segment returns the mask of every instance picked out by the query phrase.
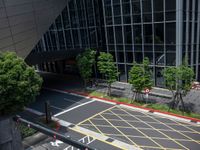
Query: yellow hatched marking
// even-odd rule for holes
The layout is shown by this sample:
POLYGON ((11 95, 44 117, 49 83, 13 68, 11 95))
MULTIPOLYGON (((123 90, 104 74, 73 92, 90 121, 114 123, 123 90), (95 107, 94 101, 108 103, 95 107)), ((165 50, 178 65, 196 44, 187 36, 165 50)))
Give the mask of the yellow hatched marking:
MULTIPOLYGON (((100 139, 98 139, 92 135, 89 135, 91 137, 95 139, 96 140, 98 140, 109 145, 111 145, 115 147, 119 148, 123 150, 125 150, 122 146, 114 144, 110 142, 105 141, 100 139)), ((72 128, 69 128, 72 130, 76 132, 78 132, 84 135, 87 135, 88 137, 88 134, 85 133, 80 131, 81 130, 76 130, 72 128)))
MULTIPOLYGON (((152 148, 155 149, 153 148, 158 149, 158 147, 148 146, 143 146, 140 148, 152 148)), ((185 150, 183 149, 179 149, 175 148, 177 149, 171 148, 166 148, 166 150, 185 150)), ((159 147, 159 149, 160 149, 160 148, 159 147)))
MULTIPOLYGON (((174 121, 181 126, 186 128, 192 131, 194 131, 190 133, 195 133, 200 134, 200 132, 197 131, 187 126, 185 126, 179 122, 175 120, 174 121)), ((181 132, 182 132, 182 131, 181 130, 181 132)))
POLYGON ((98 130, 100 134, 104 135, 104 133, 100 131, 100 130, 96 125, 95 126, 91 120, 87 120, 95 127, 96 130, 97 128, 97 132, 98 130))
MULTIPOLYGON (((105 135, 110 136, 117 136, 124 137, 120 134, 108 134, 104 133, 105 135)), ((170 140, 167 138, 162 138, 156 137, 152 137, 152 139, 165 140, 170 140)), ((128 137, 139 138, 144 138, 144 136, 139 136, 127 135, 128 137)), ((176 140, 185 142, 183 141, 186 141, 190 142, 192 140, 184 139, 174 139, 176 140)))
MULTIPOLYGON (((155 118, 165 118, 166 119, 166 117, 162 117, 162 116, 161 117, 158 117, 156 114, 153 115, 153 114, 150 114, 148 112, 145 113, 145 112, 139 112, 143 114, 146 114, 146 116, 148 115, 148 116, 154 116, 155 118)), ((186 123, 184 122, 184 126, 188 126, 189 127, 189 126, 196 126, 196 127, 200 127, 200 124, 193 124, 188 122, 186 123)), ((126 108, 128 111, 137 112, 136 110, 133 110, 131 108, 126 108)), ((176 123, 165 123, 165 124, 169 124, 169 125, 178 125, 176 123)), ((172 121, 177 122, 175 120, 172 120, 172 121)), ((148 122, 148 121, 145 121, 145 122, 148 122)), ((116 108, 115 110, 117 110, 116 108)), ((171 120, 170 118, 169 120, 171 120)), ((151 122, 149 122, 150 124, 151 122)), ((136 115, 137 116, 137 115, 136 115)), ((167 119, 168 119, 168 118, 167 119)), ((153 123, 153 122, 152 123, 153 123)))
POLYGON ((145 124, 152 127, 152 128, 162 134, 167 137, 171 140, 173 141, 180 146, 186 148, 184 149, 190 150, 188 148, 176 141, 167 135, 162 132, 158 130, 152 126, 148 124, 144 121, 136 117, 135 117, 124 109, 119 108, 122 110, 128 114, 129 114, 135 118, 138 119, 145 124))
POLYGON ((82 121, 77 124, 78 125, 79 125, 91 119, 91 118, 95 118, 94 117, 99 115, 102 114, 102 113, 107 111, 117 106, 112 106, 114 107, 111 107, 107 109, 105 109, 105 110, 98 113, 82 121))
POLYGON ((119 118, 125 122, 133 128, 142 134, 148 139, 150 140, 161 148, 166 149, 164 147, 155 141, 150 137, 148 136, 144 133, 132 125, 121 117, 113 113, 112 110, 109 110, 109 111, 119 118))
MULTIPOLYGON (((152 128, 150 127, 148 128, 136 127, 138 129, 148 130, 152 130, 152 128)), ((165 131, 174 131, 170 129, 163 129, 161 128, 156 130, 165 131)), ((189 131, 182 131, 180 132, 187 133, 195 133, 197 132, 189 131)), ((117 126, 115 127, 128 128, 133 128, 131 127, 117 126)), ((97 119, 93 118, 90 120, 104 120, 102 119, 97 119)), ((113 119, 115 120, 111 119, 113 120, 109 119, 111 121, 119 121, 121 120, 113 119)), ((105 127, 103 126, 108 127, 106 125, 96 125, 99 126, 105 127)), ((125 120, 127 121, 125 122, 131 122, 129 121, 125 120)), ((159 124, 161 123, 157 123, 155 124, 159 124)), ((134 123, 133 120, 132 123, 134 123)), ((109 111, 111 111, 110 109, 109 111)), ((83 125, 82 123, 81 125, 83 125)))
MULTIPOLYGON (((146 123, 159 124, 161 124, 157 122, 145 121, 146 123)), ((129 122, 133 122, 132 123, 136 122, 140 122, 142 121, 133 120, 135 121, 131 120, 126 120, 129 122)), ((94 120, 103 120, 105 119, 99 118, 91 118, 94 120)), ((172 125, 178 125, 175 123, 167 123, 165 124, 172 125)), ((110 119, 108 120, 115 121, 120 121, 117 119, 110 119)), ((137 119, 137 118, 136 117, 136 119, 137 119)), ((189 126, 189 125, 188 124, 188 126, 189 126)))
MULTIPOLYGON (((126 114, 120 114, 116 113, 117 115, 124 116, 129 116, 130 118, 130 115, 126 114)), ((113 115, 113 114, 108 112, 104 112, 103 114, 108 115, 113 115)), ((140 115, 135 115, 133 116, 143 117, 145 117, 140 115)), ((114 113, 115 113, 115 112, 114 111, 114 113)))
MULTIPOLYGON (((157 121, 162 124, 166 126, 176 132, 177 132, 182 135, 194 142, 198 143, 199 144, 197 141, 186 135, 177 130, 162 122, 150 116, 148 117, 150 117, 156 121, 157 121)), ((147 114, 144 113, 144 115, 148 116, 147 115, 147 114)))
POLYGON ((102 116, 103 115, 99 115, 103 118, 105 119, 103 120, 105 120, 115 129, 125 137, 132 143, 138 147, 138 145, 134 142, 127 136, 117 128, 107 119, 102 116))

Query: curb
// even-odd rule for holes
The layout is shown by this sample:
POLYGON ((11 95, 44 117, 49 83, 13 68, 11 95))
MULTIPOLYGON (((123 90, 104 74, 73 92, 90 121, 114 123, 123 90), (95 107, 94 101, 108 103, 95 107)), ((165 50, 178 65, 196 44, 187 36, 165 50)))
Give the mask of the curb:
MULTIPOLYGON (((123 102, 119 102, 114 100, 105 98, 101 98, 96 96, 89 96, 89 94, 87 93, 80 92, 68 90, 56 90, 59 91, 65 92, 71 94, 75 94, 79 96, 83 96, 87 98, 96 99, 100 100, 101 101, 107 102, 112 104, 119 105, 123 107, 130 108, 141 111, 150 113, 158 115, 164 117, 166 117, 174 119, 181 121, 182 121, 198 124, 200 125, 200 119, 198 119, 190 117, 180 115, 168 112, 166 112, 162 111, 149 108, 146 108, 141 106, 137 106, 133 104, 128 104, 123 102)), ((52 88, 51 90, 53 90, 52 88)))
POLYGON ((27 137, 22 141, 24 148, 24 149, 28 149, 30 147, 35 145, 44 140, 48 138, 49 137, 41 133, 35 133, 34 135, 27 137))

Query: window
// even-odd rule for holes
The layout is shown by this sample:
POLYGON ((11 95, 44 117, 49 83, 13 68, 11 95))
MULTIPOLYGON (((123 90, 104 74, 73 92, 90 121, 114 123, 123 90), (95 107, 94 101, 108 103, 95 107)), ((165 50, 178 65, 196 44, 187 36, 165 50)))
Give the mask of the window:
POLYGON ((120 16, 121 14, 121 12, 120 5, 115 5, 113 6, 114 16, 120 16))
POLYGON ((154 12, 158 12, 163 11, 163 0, 154 0, 153 2, 154 8, 154 12))
POLYGON ((157 24, 159 23, 155 24, 154 25, 154 40, 155 44, 160 44, 164 43, 164 24, 162 23, 157 24))
POLYGON ((118 58, 118 62, 124 63, 124 53, 122 52, 118 52, 117 54, 118 58))
POLYGON ((131 26, 124 26, 124 33, 125 43, 127 44, 131 44, 132 42, 132 33, 131 26))
POLYGON ((166 44, 176 44, 176 24, 174 23, 166 23, 166 44))
POLYGON ((176 57, 176 53, 166 53, 166 65, 171 66, 173 66, 177 63, 175 61, 176 57))
POLYGON ((167 11, 172 10, 176 10, 176 0, 165 0, 165 10, 167 11))
POLYGON ((126 62, 129 63, 133 63, 133 53, 131 52, 126 52, 126 62))
POLYGON ((137 44, 141 44, 142 42, 141 29, 141 25, 135 25, 133 26, 134 34, 134 43, 137 44))
POLYGON ((152 13, 151 6, 151 0, 142 0, 142 5, 143 13, 152 13))
POLYGON ((107 27, 107 31, 108 43, 112 44, 113 43, 114 43, 113 28, 114 27, 107 27))
POLYGON ((123 15, 130 15, 130 5, 131 4, 127 3, 122 5, 123 7, 123 15))
POLYGON ((144 43, 152 43, 152 24, 144 24, 144 43))
POLYGON ((116 42, 116 44, 119 44, 123 43, 122 32, 122 27, 120 26, 118 26, 116 27, 115 28, 116 42))

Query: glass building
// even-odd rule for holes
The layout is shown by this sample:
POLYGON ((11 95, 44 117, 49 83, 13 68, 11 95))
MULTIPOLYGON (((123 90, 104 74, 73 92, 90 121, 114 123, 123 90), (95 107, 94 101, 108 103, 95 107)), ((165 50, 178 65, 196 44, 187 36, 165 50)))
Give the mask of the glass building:
MULTIPOLYGON (((195 76, 196 80, 200 80, 200 55, 199 51, 200 37, 200 0, 68 0, 68 4, 49 29, 44 35, 35 48, 34 48, 33 53, 57 51, 66 51, 76 49, 91 48, 95 48, 99 51, 109 52, 113 55, 120 74, 118 81, 127 82, 128 74, 134 60, 140 64, 144 57, 148 57, 150 59, 154 82, 154 86, 164 86, 162 74, 163 69, 168 66, 179 66, 186 55, 189 59, 189 63, 196 73, 195 76)), ((47 63, 41 64, 46 65, 47 63)))

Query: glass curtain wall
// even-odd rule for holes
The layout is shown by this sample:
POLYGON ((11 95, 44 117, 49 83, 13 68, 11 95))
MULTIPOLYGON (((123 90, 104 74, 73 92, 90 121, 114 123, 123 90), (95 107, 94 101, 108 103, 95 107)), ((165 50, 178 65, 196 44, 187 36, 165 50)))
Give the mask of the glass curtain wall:
MULTIPOLYGON (((178 8, 176 4, 178 0, 69 0, 68 4, 39 42, 34 50, 38 52, 66 50, 76 48, 85 48, 94 47, 101 51, 112 53, 119 72, 120 72, 119 81, 127 82, 128 78, 128 73, 134 61, 141 63, 144 57, 148 57, 150 61, 155 86, 164 87, 164 81, 161 73, 165 67, 176 65, 176 57, 177 29, 176 31, 177 26, 176 22, 181 18, 176 18, 178 8)), ((183 28, 182 45, 183 49, 181 50, 183 55, 183 59, 186 55, 189 59, 189 64, 193 67, 196 72, 196 78, 198 78, 200 55, 199 51, 200 31, 200 0, 183 0, 183 16, 180 16, 183 21, 183 28)))

